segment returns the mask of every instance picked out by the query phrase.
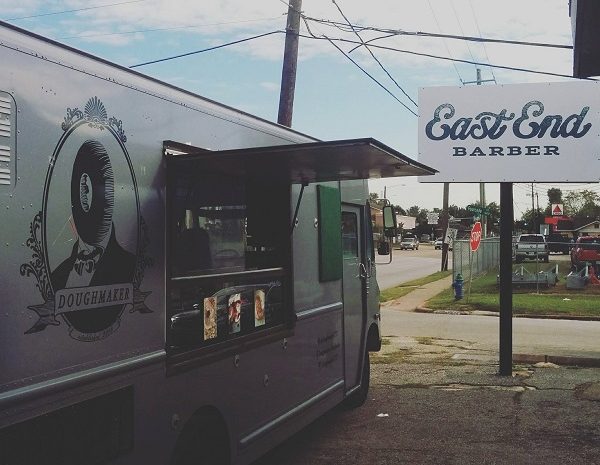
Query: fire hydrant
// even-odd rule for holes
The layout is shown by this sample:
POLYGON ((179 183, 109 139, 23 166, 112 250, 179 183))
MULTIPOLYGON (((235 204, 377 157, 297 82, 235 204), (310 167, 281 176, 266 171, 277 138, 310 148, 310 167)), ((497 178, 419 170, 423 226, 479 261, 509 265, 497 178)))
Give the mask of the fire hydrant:
POLYGON ((455 280, 452 284, 452 286, 454 290, 454 294, 455 300, 459 300, 463 298, 464 295, 463 292, 464 279, 460 273, 457 273, 455 280))

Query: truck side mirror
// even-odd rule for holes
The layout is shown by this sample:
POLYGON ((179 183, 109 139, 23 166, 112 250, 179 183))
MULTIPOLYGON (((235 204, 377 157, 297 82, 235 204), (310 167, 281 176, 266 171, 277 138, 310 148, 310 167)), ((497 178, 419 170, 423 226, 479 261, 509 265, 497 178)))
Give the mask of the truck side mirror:
POLYGON ((377 247, 377 251, 378 255, 390 255, 390 243, 384 240, 382 240, 378 243, 377 247))
POLYGON ((397 226, 396 217, 394 213, 392 205, 388 205, 383 207, 383 221, 384 235, 387 237, 395 237, 397 234, 397 226))

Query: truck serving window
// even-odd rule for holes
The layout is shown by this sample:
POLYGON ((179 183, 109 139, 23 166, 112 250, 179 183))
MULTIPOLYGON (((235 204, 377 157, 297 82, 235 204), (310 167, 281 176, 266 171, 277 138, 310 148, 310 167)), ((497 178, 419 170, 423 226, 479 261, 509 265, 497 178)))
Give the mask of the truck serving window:
POLYGON ((227 343, 247 336, 252 338, 278 327, 283 328, 288 319, 285 312, 288 287, 290 236, 290 187, 288 183, 258 181, 247 177, 206 171, 200 161, 173 164, 169 169, 169 264, 170 278, 168 312, 168 345, 176 351, 214 346, 227 347, 227 343))

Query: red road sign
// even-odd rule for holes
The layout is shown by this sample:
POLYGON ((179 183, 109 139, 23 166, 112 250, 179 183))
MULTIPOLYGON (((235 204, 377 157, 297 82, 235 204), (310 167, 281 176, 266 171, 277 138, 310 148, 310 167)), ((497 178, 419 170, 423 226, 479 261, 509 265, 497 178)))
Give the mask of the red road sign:
POLYGON ((471 231, 470 238, 470 247, 473 252, 477 250, 479 246, 481 241, 482 231, 481 223, 479 222, 475 222, 471 231))

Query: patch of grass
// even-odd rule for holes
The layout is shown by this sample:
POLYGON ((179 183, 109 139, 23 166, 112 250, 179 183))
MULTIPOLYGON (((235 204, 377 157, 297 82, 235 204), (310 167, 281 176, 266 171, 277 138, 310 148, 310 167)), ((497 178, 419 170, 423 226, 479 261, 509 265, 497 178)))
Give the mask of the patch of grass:
MULTIPOLYGON (((588 286, 584 289, 575 291, 566 289, 565 285, 567 269, 565 262, 561 262, 564 269, 559 282, 556 286, 547 288, 540 286, 538 294, 535 285, 531 286, 513 287, 513 314, 542 315, 600 316, 600 305, 598 305, 598 297, 600 293, 600 286, 588 286)), ((497 272, 493 270, 473 280, 470 295, 468 299, 468 283, 465 283, 464 296, 462 300, 455 301, 453 291, 450 287, 430 300, 425 304, 429 308, 438 310, 473 311, 478 310, 499 312, 499 291, 496 281, 497 272)), ((530 272, 536 272, 536 263, 526 263, 525 268, 530 272)), ((539 264, 537 270, 545 270, 549 269, 549 264, 539 264)), ((521 264, 513 266, 514 270, 521 268, 521 264)))
POLYGON ((424 285, 444 278, 451 275, 453 271, 439 271, 425 277, 403 283, 398 286, 385 290, 380 293, 380 302, 385 302, 397 299, 411 292, 417 288, 424 285))
POLYGON ((406 295, 411 292, 417 288, 417 286, 405 286, 401 285, 396 287, 384 290, 380 292, 380 299, 379 297, 380 302, 385 302, 395 300, 400 298, 406 295))
POLYGON ((371 358, 370 362, 373 364, 387 364, 402 363, 407 361, 408 357, 410 357, 410 351, 406 349, 404 350, 399 350, 392 352, 383 354, 381 353, 375 353, 371 354, 371 358))

